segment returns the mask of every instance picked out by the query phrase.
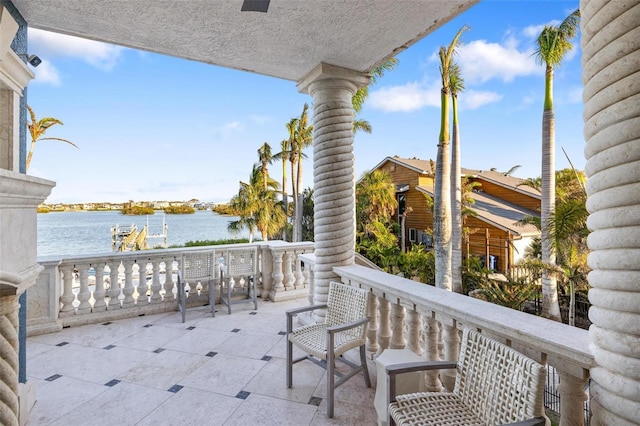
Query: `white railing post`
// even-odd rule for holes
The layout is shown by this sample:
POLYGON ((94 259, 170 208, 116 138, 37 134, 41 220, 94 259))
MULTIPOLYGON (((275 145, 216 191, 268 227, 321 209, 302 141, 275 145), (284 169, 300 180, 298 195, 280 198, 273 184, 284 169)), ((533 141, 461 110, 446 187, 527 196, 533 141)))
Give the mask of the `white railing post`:
POLYGON ((125 267, 124 276, 124 285, 123 289, 124 299, 122 305, 123 308, 130 308, 135 304, 135 300, 133 296, 135 289, 133 283, 133 265, 135 264, 135 260, 131 259, 127 259, 123 261, 124 269, 125 267))
POLYGON ((119 273, 120 261, 115 261, 111 260, 108 264, 110 271, 109 277, 110 277, 109 289, 108 294, 110 299, 107 308, 108 310, 121 309, 121 303, 119 298, 121 290, 119 282, 119 273))
POLYGON ((296 252, 294 252, 294 266, 295 270, 294 275, 295 281, 294 288, 299 289, 305 288, 305 277, 302 271, 302 263, 299 254, 296 252))
POLYGON ((413 308, 407 311, 408 317, 407 326, 408 324, 408 349, 420 356, 422 356, 423 352, 420 336, 422 331, 421 316, 415 309, 415 304, 413 308))
POLYGON ((379 312, 380 314, 379 319, 380 321, 377 338, 379 346, 378 348, 377 355, 380 355, 384 350, 389 348, 392 330, 391 331, 390 308, 390 302, 383 297, 378 297, 379 305, 379 312))
POLYGON ((293 271, 293 263, 295 259, 295 253, 292 251, 286 251, 283 256, 284 283, 286 291, 290 291, 294 289, 295 277, 293 271))
POLYGON ((585 418, 584 411, 584 403, 588 397, 584 389, 586 383, 588 379, 588 373, 585 373, 583 377, 577 377, 569 373, 558 370, 559 380, 559 384, 557 390, 560 396, 560 412, 561 410, 560 426, 583 426, 585 418))
POLYGON ((406 345, 404 334, 404 328, 405 308, 401 305, 399 300, 392 304, 392 333, 390 343, 390 349, 404 349, 406 345))
POLYGON ((64 317, 76 314, 75 313, 75 309, 73 303, 75 299, 75 295, 73 293, 73 269, 74 269, 72 264, 65 264, 60 268, 62 272, 63 276, 63 292, 60 298, 60 301, 62 305, 60 309, 60 316, 64 317))
POLYGON ((106 292, 104 284, 104 275, 105 263, 100 262, 96 264, 92 264, 93 268, 95 272, 95 279, 96 279, 94 295, 93 296, 95 301, 93 307, 92 312, 101 312, 106 310, 107 308, 105 300, 106 292))
MULTIPOLYGON (((447 321, 443 320, 441 323, 444 348, 444 360, 458 360, 459 354, 460 340, 455 320, 453 321, 449 320, 447 321)), ((448 391, 453 391, 456 375, 456 371, 452 369, 449 369, 441 371, 441 377, 443 384, 448 391)))
POLYGON ((75 267, 78 271, 79 279, 79 289, 78 298, 79 304, 77 310, 77 314, 86 314, 91 312, 91 305, 89 301, 91 297, 91 294, 88 287, 88 274, 89 264, 84 263, 80 263, 75 265, 75 267))
POLYGON ((148 259, 152 264, 152 278, 151 289, 150 304, 156 304, 162 302, 162 297, 160 293, 162 286, 160 282, 160 265, 164 259, 162 258, 148 259))
MULTIPOLYGON (((440 355, 439 346, 440 326, 435 317, 435 313, 432 312, 430 317, 427 317, 424 322, 425 328, 425 352, 428 360, 436 361, 440 361, 440 355)), ((435 370, 426 372, 426 391, 439 392, 443 389, 439 376, 439 371, 435 370)))

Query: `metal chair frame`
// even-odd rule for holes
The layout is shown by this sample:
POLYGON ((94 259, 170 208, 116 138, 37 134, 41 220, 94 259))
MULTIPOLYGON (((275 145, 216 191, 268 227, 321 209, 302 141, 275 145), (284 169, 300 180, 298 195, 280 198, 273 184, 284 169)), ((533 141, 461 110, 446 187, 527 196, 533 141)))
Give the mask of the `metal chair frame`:
POLYGON ((184 253, 181 258, 181 264, 178 272, 177 287, 178 308, 181 313, 182 324, 186 318, 186 300, 188 296, 186 291, 187 283, 190 287, 192 284, 202 283, 207 283, 208 299, 211 310, 212 316, 215 317, 215 285, 214 281, 216 277, 215 261, 215 251, 208 251, 206 252, 196 252, 184 253))
POLYGON ((360 372, 364 373, 365 386, 372 387, 368 369, 365 349, 367 324, 370 320, 367 316, 370 291, 331 281, 327 304, 310 306, 286 311, 287 327, 286 331, 287 347, 287 361, 286 384, 288 388, 292 388, 293 364, 304 360, 308 360, 327 370, 327 417, 332 418, 334 414, 334 393, 335 389, 360 372), (317 309, 327 309, 325 323, 302 326, 294 330, 292 324, 295 315, 317 309), (342 357, 345 352, 359 347, 360 359, 360 366, 342 357), (334 368, 336 359, 352 368, 348 373, 342 374, 334 368), (293 360, 293 344, 308 354, 293 360))

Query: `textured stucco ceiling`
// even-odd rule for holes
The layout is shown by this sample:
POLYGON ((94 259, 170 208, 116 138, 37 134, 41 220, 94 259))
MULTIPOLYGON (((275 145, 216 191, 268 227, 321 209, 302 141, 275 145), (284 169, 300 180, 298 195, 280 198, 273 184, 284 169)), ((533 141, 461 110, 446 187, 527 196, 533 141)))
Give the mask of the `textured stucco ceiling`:
POLYGON ((268 12, 241 12, 242 0, 12 0, 30 27, 67 34, 217 65, 297 81, 322 62, 360 71, 367 71, 420 39, 480 0, 271 0, 268 12))

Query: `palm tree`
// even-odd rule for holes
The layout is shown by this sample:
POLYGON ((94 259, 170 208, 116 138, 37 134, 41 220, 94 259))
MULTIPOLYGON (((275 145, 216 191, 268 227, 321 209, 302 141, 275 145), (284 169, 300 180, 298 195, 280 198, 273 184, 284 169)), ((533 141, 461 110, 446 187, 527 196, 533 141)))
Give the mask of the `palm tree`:
POLYGON ((79 147, 69 140, 55 137, 42 137, 50 127, 57 124, 64 125, 61 121, 52 117, 45 117, 37 120, 34 112, 30 106, 26 106, 30 115, 31 122, 27 123, 28 129, 32 139, 26 161, 26 171, 28 171, 36 144, 38 141, 47 140, 55 140, 67 143, 77 148, 79 147))
POLYGON ((462 197, 462 186, 460 156, 460 136, 458 118, 457 98, 458 94, 464 90, 464 83, 459 66, 453 60, 450 65, 449 74, 449 81, 451 94, 452 110, 452 139, 451 184, 453 191, 451 195, 452 213, 452 254, 451 258, 452 280, 452 290, 458 293, 462 293, 462 197))
POLYGON ((266 191, 267 187, 268 173, 268 165, 272 163, 274 158, 271 152, 271 146, 267 142, 263 142, 265 143, 258 149, 258 155, 261 166, 261 172, 263 183, 264 190, 266 191))
POLYGON ((380 65, 376 67, 369 73, 370 77, 369 84, 361 87, 355 93, 352 98, 352 103, 354 111, 353 129, 354 135, 360 131, 371 134, 372 130, 371 124, 365 120, 356 118, 361 111, 365 101, 368 96, 368 88, 377 82, 379 78, 383 76, 385 72, 390 71, 395 69, 398 63, 397 59, 392 57, 380 65))
POLYGON ((286 221, 286 217, 280 204, 277 199, 278 187, 278 183, 268 176, 266 190, 263 181, 263 177, 260 164, 255 164, 248 183, 240 182, 239 192, 232 199, 230 204, 235 214, 241 217, 236 221, 229 223, 228 229, 232 231, 237 231, 244 228, 248 228, 250 233, 250 241, 251 243, 256 229, 260 231, 263 241, 267 241, 269 237, 279 232, 286 221))
POLYGON ((294 242, 301 240, 301 234, 300 219, 301 209, 299 199, 302 194, 301 186, 302 184, 302 175, 303 171, 302 162, 304 155, 303 153, 304 149, 312 145, 313 141, 312 135, 314 126, 309 124, 309 118, 308 113, 309 105, 305 103, 300 118, 296 120, 296 125, 291 147, 291 155, 290 160, 292 164, 292 194, 294 198, 293 239, 294 242), (294 172, 294 164, 298 166, 294 172))
POLYGON ((437 152, 434 197, 434 234, 436 269, 436 287, 450 290, 452 289, 451 254, 452 245, 451 236, 452 219, 451 212, 451 195, 450 191, 451 179, 451 167, 449 159, 449 97, 451 93, 450 84, 450 74, 453 56, 460 36, 468 28, 464 25, 457 33, 449 46, 440 48, 439 55, 441 64, 440 71, 442 79, 441 100, 441 125, 437 152))
POLYGON ((359 221, 366 229, 366 224, 378 221, 384 222, 388 220, 397 208, 397 200, 395 194, 395 187, 392 179, 388 172, 380 170, 375 170, 372 172, 364 172, 356 187, 356 203, 359 221))
MULTIPOLYGON (((545 91, 542 126, 542 164, 541 221, 542 262, 555 265, 556 257, 550 236, 549 224, 555 209, 555 120, 553 106, 553 86, 554 68, 560 64, 563 58, 573 47, 570 41, 577 33, 580 15, 580 10, 576 9, 558 26, 545 26, 537 39, 537 49, 535 53, 538 62, 545 65, 545 91)), ((542 288, 542 316, 561 322, 557 291, 557 282, 553 275, 543 271, 542 288)))
MULTIPOLYGON (((290 154, 290 141, 293 137, 288 138, 281 141, 281 151, 273 155, 273 159, 277 160, 278 158, 282 163, 282 171, 281 200, 286 217, 288 217, 288 196, 286 187, 287 181, 286 167, 290 154)), ((282 239, 287 242, 287 226, 283 227, 282 239)), ((290 134, 295 130, 295 126, 291 125, 291 122, 287 123, 287 128, 290 134)))

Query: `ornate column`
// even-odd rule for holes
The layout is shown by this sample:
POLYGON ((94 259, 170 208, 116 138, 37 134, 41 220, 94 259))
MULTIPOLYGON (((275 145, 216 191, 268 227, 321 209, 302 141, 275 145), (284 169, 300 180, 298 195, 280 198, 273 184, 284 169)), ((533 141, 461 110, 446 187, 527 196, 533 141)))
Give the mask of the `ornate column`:
POLYGON ((95 272, 96 286, 95 284, 94 298, 95 300, 93 308, 93 312, 98 312, 106 310, 106 304, 105 300, 106 292, 104 285, 104 275, 105 263, 100 263, 93 266, 95 272))
POLYGON ((588 226, 591 231, 588 242, 591 251, 588 261, 592 271, 589 275, 591 306, 589 316, 593 324, 589 331, 596 366, 591 371, 592 425, 636 424, 640 415, 640 307, 640 166, 640 0, 617 1, 595 0, 581 0, 582 51, 585 148, 589 218, 588 226))
POLYGON ((17 425, 19 414, 18 383, 18 308, 18 297, 14 295, 10 296, 2 297, 0 305, 0 379, 2 383, 0 387, 0 399, 2 403, 0 410, 0 424, 5 425, 17 425))
MULTIPOLYGON (((326 303, 328 294, 329 282, 339 278, 332 270, 333 266, 341 266, 353 264, 355 247, 355 180, 353 146, 353 116, 352 97, 358 88, 368 83, 369 75, 327 64, 321 63, 297 84, 299 91, 309 93, 313 98, 313 115, 314 125, 313 136, 314 158, 314 220, 316 261, 314 270, 316 283, 314 299, 314 303, 326 303)), ((325 311, 314 311, 317 320, 324 320, 325 311)))

